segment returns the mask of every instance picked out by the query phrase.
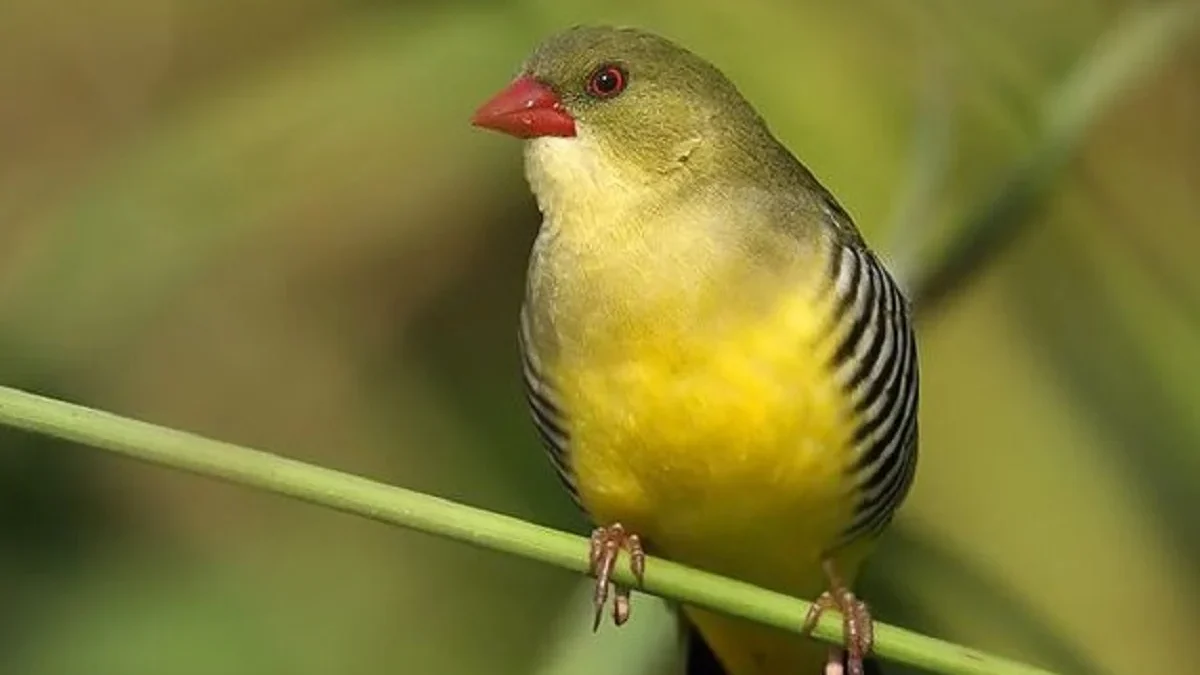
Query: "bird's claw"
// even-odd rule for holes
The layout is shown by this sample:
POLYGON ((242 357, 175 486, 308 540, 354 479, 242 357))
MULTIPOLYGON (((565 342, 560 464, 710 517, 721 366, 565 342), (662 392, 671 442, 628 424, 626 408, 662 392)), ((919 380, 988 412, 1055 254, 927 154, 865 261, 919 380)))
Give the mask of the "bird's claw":
POLYGON ((614 599, 612 613, 614 624, 618 626, 622 625, 628 620, 630 613, 630 588, 612 582, 611 577, 621 550, 629 553, 631 570, 639 586, 642 584, 645 565, 645 554, 638 535, 629 533, 619 522, 609 526, 596 528, 591 534, 590 563, 590 572, 597 580, 593 599, 595 610, 593 630, 598 630, 608 598, 610 583, 614 588, 614 599))
POLYGON ((820 595, 810 608, 801 629, 802 634, 809 635, 816 626, 824 612, 831 609, 839 611, 842 615, 847 675, 864 675, 864 659, 870 655, 874 643, 873 628, 873 620, 866 603, 859 599, 846 587, 835 581, 832 589, 820 595))
POLYGON ((844 675, 843 652, 841 648, 831 646, 829 650, 828 659, 822 675, 844 675))

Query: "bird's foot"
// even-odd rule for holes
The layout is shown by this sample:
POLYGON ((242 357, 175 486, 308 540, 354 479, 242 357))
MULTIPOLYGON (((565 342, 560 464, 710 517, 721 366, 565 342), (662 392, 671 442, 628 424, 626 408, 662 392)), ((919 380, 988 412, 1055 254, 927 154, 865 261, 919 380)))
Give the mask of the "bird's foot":
POLYGON ((842 648, 830 646, 828 659, 822 675, 844 675, 843 652, 842 648))
POLYGON ((831 588, 820 596, 809 609, 801 630, 801 634, 810 634, 825 611, 832 609, 839 611, 843 618, 844 645, 846 652, 845 664, 847 675, 864 675, 864 659, 870 655, 874 643, 873 628, 873 620, 866 603, 859 599, 842 583, 834 572, 831 565, 826 564, 826 571, 829 578, 831 588))
MULTIPOLYGON (((590 565, 590 572, 596 579, 594 598, 595 614, 593 629, 598 630, 608 596, 612 573, 615 568, 620 551, 625 550, 630 558, 631 570, 639 586, 642 584, 646 557, 639 536, 628 532, 619 522, 609 526, 596 528, 591 534, 590 565)), ((614 598, 612 616, 615 625, 620 626, 626 622, 630 613, 630 588, 614 583, 614 598)))

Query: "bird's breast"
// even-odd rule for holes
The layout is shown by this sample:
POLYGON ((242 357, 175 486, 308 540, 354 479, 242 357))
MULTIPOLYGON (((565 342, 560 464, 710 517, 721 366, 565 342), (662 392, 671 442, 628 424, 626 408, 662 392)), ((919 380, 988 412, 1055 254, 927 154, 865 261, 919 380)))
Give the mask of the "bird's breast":
POLYGON ((853 503, 847 468, 851 455, 847 403, 828 367, 825 311, 808 287, 818 282, 801 266, 795 275, 774 271, 769 277, 710 269, 703 274, 647 252, 647 261, 623 270, 599 263, 575 266, 543 279, 539 330, 543 341, 553 343, 547 363, 570 423, 571 466, 582 501, 596 521, 624 523, 676 559, 778 586, 782 569, 803 570, 802 559, 815 561, 849 520, 853 503), (766 552, 757 559, 763 570, 746 569, 745 546, 766 552))

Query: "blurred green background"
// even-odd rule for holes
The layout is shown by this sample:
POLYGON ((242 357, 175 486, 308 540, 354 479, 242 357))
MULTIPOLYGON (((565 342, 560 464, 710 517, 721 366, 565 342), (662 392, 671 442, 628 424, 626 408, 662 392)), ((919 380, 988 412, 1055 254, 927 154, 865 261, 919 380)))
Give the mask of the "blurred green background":
MULTIPOLYGON (((870 239, 910 277, 940 260, 938 252, 987 206, 1058 122, 1079 128, 1071 160, 1049 175, 1038 206, 1001 218, 1012 237, 921 319, 923 456, 912 498, 870 568, 864 591, 879 619, 1071 673, 1200 672, 1200 267, 1200 42, 1193 33, 1161 42, 1163 53, 1105 106, 1081 114, 1055 109, 1059 89, 1088 60, 1110 48, 1131 16, 1161 3, 1072 0, 862 2, 688 0, 381 2, 377 0, 9 0, 0 3, 0 382, 342 469, 562 528, 584 531, 530 431, 518 388, 514 322, 537 213, 523 182, 518 143, 470 128, 466 119, 549 31, 599 19, 655 28, 718 63, 849 209, 870 239)), ((0 672, 27 675, 493 673, 653 673, 671 642, 652 600, 636 597, 633 625, 591 638, 575 574, 8 430, 0 431, 0 672)))

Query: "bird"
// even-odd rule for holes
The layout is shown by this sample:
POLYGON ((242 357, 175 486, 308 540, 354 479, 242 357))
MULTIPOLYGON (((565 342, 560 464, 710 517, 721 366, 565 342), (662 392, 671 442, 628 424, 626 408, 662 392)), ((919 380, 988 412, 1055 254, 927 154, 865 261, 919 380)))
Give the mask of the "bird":
POLYGON ((612 592, 611 616, 618 626, 631 615, 630 589, 610 582, 622 556, 640 581, 650 554, 815 602, 797 633, 770 628, 687 604, 680 610, 727 675, 817 673, 843 664, 850 675, 860 675, 873 661, 873 616, 853 589, 863 564, 911 490, 918 459, 919 367, 910 301, 886 265, 868 245, 848 212, 772 131, 752 104, 717 66, 665 36, 632 26, 578 25, 551 34, 533 49, 514 78, 473 113, 472 125, 522 140, 525 177, 542 217, 529 256, 516 339, 522 385, 534 428, 561 483, 593 525, 589 557, 596 583, 594 624, 598 627, 612 592), (809 635, 822 613, 833 608, 843 615, 843 643, 827 647, 809 635))

